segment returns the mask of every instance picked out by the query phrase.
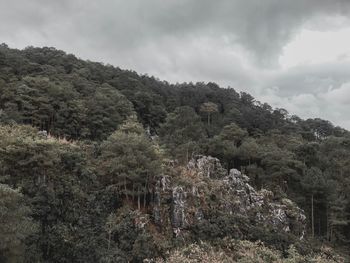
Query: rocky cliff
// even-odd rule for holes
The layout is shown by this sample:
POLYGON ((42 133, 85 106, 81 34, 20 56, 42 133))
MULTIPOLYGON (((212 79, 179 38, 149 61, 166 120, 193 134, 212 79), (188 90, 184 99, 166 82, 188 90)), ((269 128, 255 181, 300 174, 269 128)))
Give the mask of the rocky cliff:
MULTIPOLYGON (((257 191, 249 184, 249 178, 234 168, 228 172, 222 167, 218 159, 211 157, 203 156, 199 156, 191 160, 186 167, 180 171, 180 175, 176 178, 164 176, 159 179, 155 188, 154 195, 153 213, 154 221, 158 226, 163 228, 167 226, 172 229, 175 237, 186 234, 195 225, 213 221, 213 216, 224 215, 248 219, 250 225, 265 227, 269 227, 272 231, 281 231, 293 234, 302 239, 305 232, 305 222, 306 218, 303 211, 294 204, 291 200, 287 199, 275 200, 272 192, 265 189, 257 191)), ((238 232, 242 230, 237 227, 238 232)), ((231 231, 236 231, 234 227, 231 231)))

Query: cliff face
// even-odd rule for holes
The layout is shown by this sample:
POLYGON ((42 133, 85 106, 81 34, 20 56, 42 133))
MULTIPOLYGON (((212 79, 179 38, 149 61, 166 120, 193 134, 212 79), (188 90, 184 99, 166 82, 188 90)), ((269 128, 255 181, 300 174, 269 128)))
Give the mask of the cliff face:
POLYGON ((303 211, 299 208, 289 199, 273 200, 273 192, 263 189, 257 192, 249 183, 249 178, 234 168, 228 173, 221 165, 218 159, 212 157, 200 156, 189 162, 186 168, 181 171, 181 175, 176 180, 165 176, 160 178, 154 192, 154 199, 153 214, 155 223, 161 227, 171 227, 175 236, 183 235, 194 225, 202 223, 206 220, 210 221, 213 214, 222 214, 232 216, 248 218, 251 224, 255 226, 268 227, 274 231, 284 231, 295 235, 302 239, 305 232, 305 223, 306 218, 303 211))

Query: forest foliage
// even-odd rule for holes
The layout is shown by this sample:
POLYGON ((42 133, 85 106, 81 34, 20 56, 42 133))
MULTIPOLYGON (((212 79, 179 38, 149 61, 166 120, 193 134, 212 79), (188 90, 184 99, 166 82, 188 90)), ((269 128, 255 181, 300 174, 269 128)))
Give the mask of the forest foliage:
MULTIPOLYGON (((254 248, 259 255, 275 258, 264 262, 305 262, 299 258, 326 257, 317 244, 321 243, 336 247, 350 247, 350 136, 348 131, 319 118, 304 120, 281 109, 275 109, 244 92, 239 93, 231 88, 222 88, 214 83, 191 83, 173 84, 128 70, 80 59, 54 48, 42 48, 28 47, 22 50, 12 49, 1 43, 0 49, 0 262, 139 262, 153 258, 159 263, 169 256, 169 262, 178 262, 192 256, 185 249, 193 249, 204 257, 234 257, 223 245, 236 244, 246 254, 254 248), (193 157, 200 154, 217 157, 227 170, 235 168, 245 173, 257 189, 266 188, 275 192, 276 198, 289 197, 304 210, 307 216, 307 239, 310 245, 306 250, 297 244, 293 247, 277 248, 281 238, 278 233, 257 232, 262 236, 245 236, 252 241, 214 241, 204 234, 199 242, 198 238, 184 244, 172 236, 163 234, 160 230, 138 228, 134 221, 142 214, 148 219, 152 200, 152 193, 160 174, 173 174, 193 157), (269 247, 255 243, 262 239, 269 247), (211 248, 202 250, 204 245, 211 248)), ((225 226, 238 224, 236 217, 223 216, 225 226)), ((203 233, 215 232, 220 223, 212 222, 203 233)), ((236 262, 263 262, 257 259, 236 262)), ((228 239, 236 236, 228 234, 228 239)), ((188 260, 182 262, 201 262, 188 260)))

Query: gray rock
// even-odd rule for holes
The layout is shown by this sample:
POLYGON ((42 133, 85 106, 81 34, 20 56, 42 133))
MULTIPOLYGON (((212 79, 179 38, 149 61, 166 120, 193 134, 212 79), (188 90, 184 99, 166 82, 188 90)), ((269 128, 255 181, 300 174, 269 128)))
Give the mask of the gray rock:
POLYGON ((168 215, 171 220, 171 225, 176 237, 184 229, 194 222, 205 219, 205 209, 219 209, 229 214, 239 213, 248 216, 254 221, 256 225, 268 226, 278 231, 290 232, 302 238, 305 232, 306 218, 303 210, 298 207, 289 199, 283 199, 277 202, 273 200, 273 193, 265 189, 258 191, 253 188, 249 183, 249 178, 236 169, 231 169, 228 175, 226 170, 222 167, 218 159, 208 156, 198 156, 189 162, 186 169, 188 174, 197 178, 192 182, 190 178, 186 185, 177 185, 168 177, 161 177, 155 189, 154 208, 153 212, 156 223, 162 223, 166 221, 162 217, 161 209, 162 203, 161 199, 168 198, 170 205, 168 215), (215 205, 216 208, 209 208, 205 198, 210 194, 216 196, 215 205))

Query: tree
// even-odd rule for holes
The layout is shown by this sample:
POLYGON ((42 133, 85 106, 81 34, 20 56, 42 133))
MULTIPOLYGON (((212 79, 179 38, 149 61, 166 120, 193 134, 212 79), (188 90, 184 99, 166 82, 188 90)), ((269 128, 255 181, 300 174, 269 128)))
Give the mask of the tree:
POLYGON ((232 123, 232 124, 226 126, 222 129, 221 133, 210 140, 208 144, 208 154, 212 155, 225 161, 228 169, 229 170, 235 166, 235 160, 239 155, 239 148, 241 145, 244 138, 248 135, 247 131, 242 129, 236 124, 232 123))
POLYGON ((252 165, 251 164, 252 161, 257 159, 259 152, 259 147, 254 138, 249 137, 246 139, 244 139, 240 147, 239 148, 239 155, 240 159, 244 160, 248 160, 248 165, 252 165))
POLYGON ((142 123, 145 127, 149 127, 153 130, 159 128, 160 123, 164 122, 166 115, 160 96, 155 96, 148 92, 137 91, 133 96, 132 100, 135 110, 138 114, 142 123))
POLYGON ((183 106, 185 107, 179 107, 172 113, 168 114, 166 121, 161 127, 160 132, 161 140, 168 148, 173 155, 180 158, 185 156, 186 163, 189 158, 194 152, 198 152, 200 148, 199 142, 205 139, 205 132, 204 127, 199 117, 191 107, 183 106))
MULTIPOLYGON (((92 193, 87 194, 88 190, 88 184, 91 180, 89 172, 85 170, 86 164, 80 147, 75 143, 44 136, 39 136, 37 130, 27 126, 0 126, 0 171, 3 182, 11 186, 20 188, 25 200, 31 205, 30 215, 40 230, 30 237, 30 249, 26 250, 25 258, 28 262, 49 261, 77 261, 78 258, 83 260, 84 256, 80 248, 91 245, 85 243, 86 239, 93 232, 88 228, 90 220, 89 215, 94 209, 87 209, 90 204, 88 197, 94 199, 92 193)), ((93 185, 98 186, 96 180, 93 185)))
POLYGON ((246 130, 240 128, 237 124, 233 123, 224 127, 219 135, 219 138, 222 140, 226 141, 230 141, 237 147, 239 147, 241 144, 243 140, 248 134, 246 130))
POLYGON ((268 143, 262 144, 263 150, 260 150, 260 156, 261 160, 260 165, 265 171, 264 178, 261 178, 263 184, 282 196, 289 192, 293 192, 299 185, 295 183, 299 182, 301 175, 305 168, 304 164, 298 160, 293 152, 288 150, 284 148, 279 148, 275 143, 271 142, 266 142, 268 143))
POLYGON ((311 211, 311 232, 313 238, 315 235, 315 210, 314 199, 315 195, 320 194, 322 194, 325 190, 326 184, 325 179, 322 172, 319 168, 315 167, 310 167, 312 168, 307 169, 305 174, 302 179, 301 182, 302 187, 305 189, 310 197, 311 211))
POLYGON ((10 188, 8 185, 0 184, 0 237, 1 235, 0 244, 0 262, 21 262, 24 260, 25 246, 26 248, 25 239, 36 231, 36 226, 31 217, 30 218, 31 211, 29 207, 27 206, 23 195, 17 190, 10 188))
POLYGON ((320 119, 321 118, 317 118, 313 119, 307 119, 303 124, 307 129, 312 131, 314 136, 316 140, 322 140, 328 136, 332 135, 334 131, 334 127, 333 124, 328 121, 320 119))
POLYGON ((208 113, 207 114, 207 123, 209 127, 210 125, 210 121, 211 123, 210 117, 212 113, 218 112, 218 108, 217 104, 216 104, 212 102, 205 102, 207 103, 203 103, 200 107, 200 112, 208 113))
POLYGON ((90 139, 104 139, 114 131, 120 125, 125 121, 127 117, 133 114, 132 106, 130 102, 118 91, 112 87, 106 84, 97 89, 89 101, 88 99, 86 106, 88 119, 87 123, 90 133, 90 139))
POLYGON ((328 208, 329 210, 327 216, 328 216, 327 221, 327 237, 329 241, 334 242, 334 241, 347 242, 349 238, 343 233, 346 233, 346 228, 350 223, 350 221, 348 209, 350 204, 348 199, 340 184, 333 181, 327 181, 330 191, 329 195, 327 196, 328 202, 328 208))
POLYGON ((147 195, 152 187, 155 177, 159 175, 161 170, 161 158, 160 153, 156 145, 147 137, 141 125, 136 122, 136 118, 132 117, 125 122, 120 128, 106 139, 101 145, 101 154, 98 158, 98 162, 100 169, 100 173, 105 184, 108 185, 114 185, 122 192, 126 199, 130 197, 137 198, 138 210, 141 206, 141 196, 143 196, 143 204, 145 207, 147 195))

